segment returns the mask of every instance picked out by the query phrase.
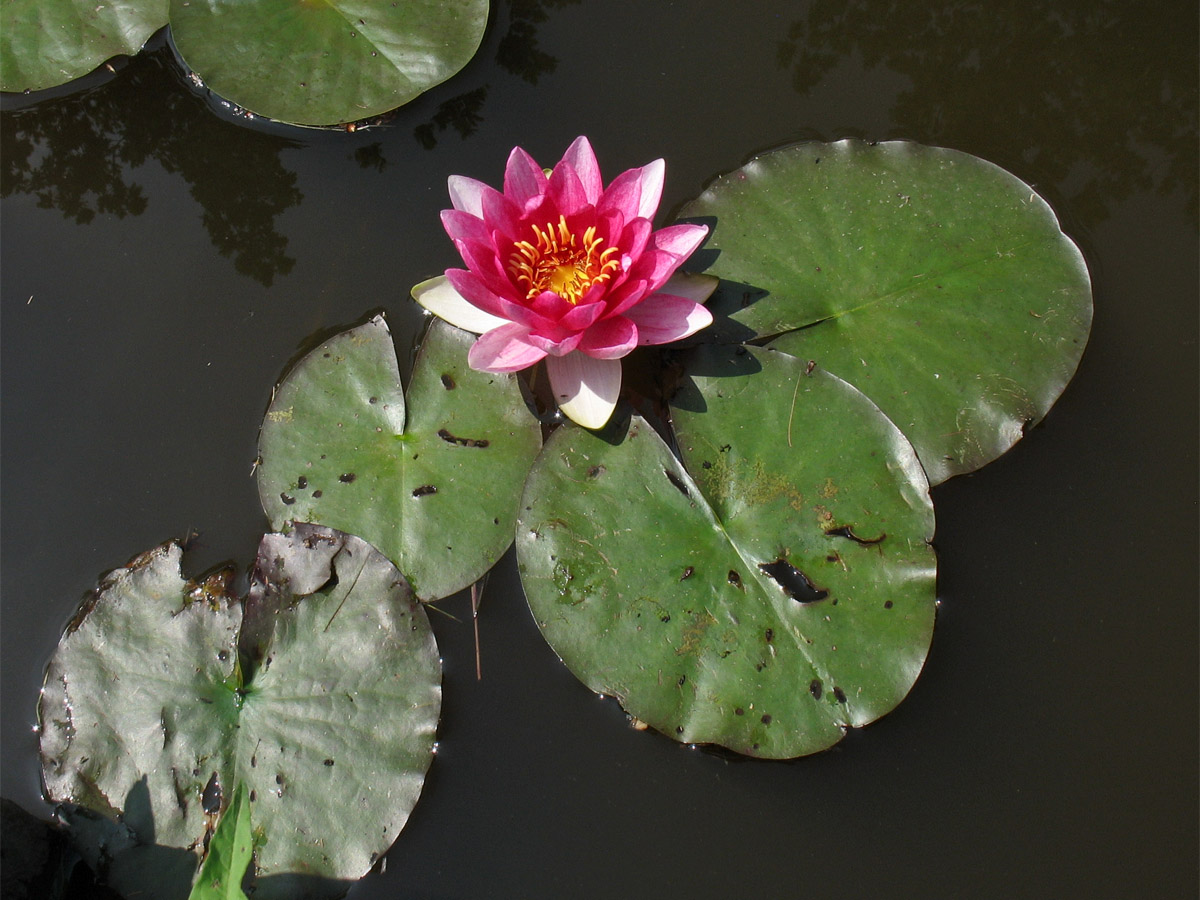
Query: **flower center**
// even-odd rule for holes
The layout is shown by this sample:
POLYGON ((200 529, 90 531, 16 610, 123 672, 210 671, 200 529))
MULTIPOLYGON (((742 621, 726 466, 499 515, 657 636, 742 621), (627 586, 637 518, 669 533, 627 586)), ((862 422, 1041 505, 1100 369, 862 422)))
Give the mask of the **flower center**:
POLYGON ((579 240, 567 226, 563 215, 557 224, 549 223, 543 228, 532 226, 534 240, 516 242, 507 268, 517 285, 524 287, 527 299, 531 300, 544 291, 551 291, 575 305, 592 286, 609 280, 620 267, 617 247, 602 248, 604 240, 596 236, 594 226, 589 226, 579 240))

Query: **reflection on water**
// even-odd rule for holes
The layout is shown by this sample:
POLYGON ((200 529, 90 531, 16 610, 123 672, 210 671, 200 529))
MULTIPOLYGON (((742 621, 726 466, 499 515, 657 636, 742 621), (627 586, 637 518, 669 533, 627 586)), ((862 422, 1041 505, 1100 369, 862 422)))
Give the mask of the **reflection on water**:
POLYGON ((1187 43, 1170 39, 1175 29, 1195 29, 1195 22, 1175 22, 1149 8, 1106 2, 1067 5, 1045 1, 1022 4, 1019 14, 1001 14, 994 4, 930 5, 901 3, 896 0, 814 0, 805 17, 791 24, 776 49, 779 66, 792 69, 794 89, 807 94, 849 54, 858 53, 868 67, 882 65, 911 79, 911 89, 901 92, 890 114, 901 129, 934 144, 952 134, 961 149, 965 134, 984 147, 1008 143, 1007 159, 1034 166, 1044 181, 1062 185, 1079 215, 1092 224, 1107 218, 1114 205, 1140 189, 1184 196, 1193 222, 1197 217, 1197 82, 1187 43), (1122 132, 1113 132, 1113 121, 1125 123, 1122 132), (1096 116, 1097 108, 1110 111, 1107 117, 1096 116))
POLYGON ((167 71, 161 54, 135 57, 118 79, 92 91, 43 102, 34 107, 3 114, 0 132, 0 198, 23 194, 34 196, 40 208, 59 210, 63 216, 83 225, 99 214, 121 217, 141 214, 147 207, 147 198, 133 171, 150 160, 184 179, 203 211, 202 222, 219 254, 232 259, 236 270, 266 285, 290 271, 296 261, 287 254, 287 238, 276 228, 279 215, 302 201, 295 174, 282 165, 278 152, 295 144, 245 128, 215 123, 207 107, 183 89, 167 71), (218 139, 214 139, 214 129, 223 129, 218 139))
POLYGON ((559 9, 579 2, 579 0, 512 0, 509 11, 509 26, 497 49, 496 62, 507 71, 519 76, 532 85, 536 85, 541 75, 553 73, 558 60, 538 47, 537 26, 548 18, 548 9, 559 9))
POLYGON ((414 135, 426 150, 433 149, 438 142, 434 132, 443 132, 449 127, 453 127, 463 139, 469 137, 477 128, 482 119, 480 110, 487 96, 488 86, 484 85, 476 89, 450 98, 440 104, 430 121, 417 126, 414 130, 414 135))
MULTIPOLYGON (((512 0, 508 10, 508 27, 497 46, 495 61, 502 68, 532 85, 537 84, 542 75, 553 73, 557 65, 557 58, 540 49, 538 42, 537 26, 547 20, 550 10, 576 4, 580 0, 512 0)), ((415 127, 414 136, 425 149, 432 150, 437 144, 439 134, 452 127, 464 140, 475 132, 483 118, 481 110, 488 94, 489 85, 485 84, 477 88, 451 97, 440 104, 430 120, 415 127)))

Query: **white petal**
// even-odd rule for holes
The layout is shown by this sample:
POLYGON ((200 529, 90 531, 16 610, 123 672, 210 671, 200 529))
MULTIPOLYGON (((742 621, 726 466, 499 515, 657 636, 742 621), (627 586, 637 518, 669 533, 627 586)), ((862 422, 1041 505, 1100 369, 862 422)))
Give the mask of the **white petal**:
POLYGON ((412 287, 411 292, 413 299, 434 314, 458 328, 480 334, 507 324, 507 320, 495 316, 476 307, 461 296, 448 281, 443 274, 412 287))
POLYGON ((469 177, 458 175, 452 175, 448 177, 448 190, 453 207, 461 211, 466 212, 482 219, 482 203, 481 199, 482 191, 486 187, 483 183, 469 177))
POLYGON ((720 279, 714 276, 694 273, 676 272, 659 288, 657 292, 686 298, 700 304, 705 303, 718 286, 720 279))
POLYGON ((554 397, 560 409, 575 422, 589 429, 598 429, 607 423, 615 407, 621 384, 621 364, 619 360, 594 359, 578 350, 562 357, 546 356, 546 365, 554 397))

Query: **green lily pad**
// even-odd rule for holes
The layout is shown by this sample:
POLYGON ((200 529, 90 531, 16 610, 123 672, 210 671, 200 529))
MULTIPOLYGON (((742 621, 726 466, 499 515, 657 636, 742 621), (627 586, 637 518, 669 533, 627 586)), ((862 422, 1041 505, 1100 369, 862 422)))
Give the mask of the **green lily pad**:
POLYGON ((285 377, 275 393, 260 433, 259 493, 274 528, 289 520, 316 522, 367 539, 394 561, 423 601, 448 596, 481 578, 510 545, 524 477, 541 444, 540 425, 525 404, 515 377, 473 371, 465 356, 475 336, 434 320, 416 362, 406 404, 392 342, 383 318, 379 317, 335 337, 307 355, 285 377))
POLYGON ((402 0, 376 4, 336 0, 314 3, 285 0, 170 0, 171 29, 175 44, 187 65, 216 93, 254 113, 289 123, 308 125, 340 124, 374 116, 402 105, 458 72, 474 55, 484 34, 488 11, 487 0, 402 0))
POLYGON ((258 831, 256 897, 322 896, 363 875, 395 839, 416 801, 433 753, 440 703, 440 663, 426 614, 392 564, 362 540, 314 526, 298 525, 292 533, 265 536, 245 603, 228 594, 229 572, 217 573, 198 584, 182 578, 179 545, 166 543, 110 574, 69 625, 49 665, 39 707, 43 777, 48 798, 65 804, 78 840, 102 842, 83 854, 99 863, 117 891, 160 897, 187 897, 204 839, 223 803, 222 791, 244 782, 258 831))
POLYGON ((931 638, 935 611, 933 516, 927 483, 909 443, 875 406, 844 381, 782 353, 712 346, 699 349, 673 407, 686 470, 647 423, 635 416, 626 429, 607 437, 568 425, 551 436, 528 479, 516 541, 522 580, 534 617, 551 646, 587 687, 616 697, 631 715, 679 741, 716 743, 747 755, 786 758, 817 752, 897 706, 921 671, 931 638))
POLYGON ((242 879, 252 859, 253 843, 248 792, 244 784, 239 783, 231 800, 219 820, 198 873, 188 900, 248 900, 241 888, 242 879))
POLYGON ((777 338, 771 346, 816 363, 854 384, 882 408, 913 443, 932 483, 978 468, 1003 453, 1044 416, 1074 374, 1089 334, 1092 311, 1090 280, 1081 252, 1062 232, 1053 211, 1028 185, 998 167, 965 153, 902 142, 871 144, 849 140, 831 144, 811 143, 769 153, 717 181, 680 212, 683 217, 715 217, 716 226, 706 249, 719 253, 708 271, 726 281, 708 306, 745 329, 744 338, 777 338))
POLYGON ((122 0, 100 3, 89 0, 6 0, 0 7, 0 90, 18 92, 44 89, 66 83, 86 74, 114 56, 136 54, 154 33, 167 24, 169 0, 122 0))

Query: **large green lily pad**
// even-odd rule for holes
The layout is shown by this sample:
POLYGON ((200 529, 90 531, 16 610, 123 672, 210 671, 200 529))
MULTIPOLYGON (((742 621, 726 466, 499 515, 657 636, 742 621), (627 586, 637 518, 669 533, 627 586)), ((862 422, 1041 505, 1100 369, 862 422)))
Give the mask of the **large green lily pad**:
POLYGON ((715 217, 715 230, 705 249, 719 253, 707 271, 726 281, 709 306, 745 328, 744 338, 777 338, 771 346, 816 363, 854 384, 882 408, 913 443, 932 483, 978 468, 1005 451, 1047 413, 1075 371, 1089 334, 1092 310, 1089 275, 1079 250, 1062 232, 1053 211, 1028 185, 998 167, 965 153, 904 142, 872 144, 849 140, 831 144, 809 143, 769 153, 713 183, 703 195, 680 211, 683 217, 715 217))
POLYGON ((541 444, 540 424, 526 406, 515 377, 473 371, 465 358, 474 336, 434 319, 423 342, 406 401, 390 336, 381 316, 366 323, 334 337, 302 359, 279 384, 261 429, 258 485, 263 506, 275 527, 288 520, 317 522, 367 539, 395 562, 423 601, 450 595, 481 578, 510 545, 524 477, 541 444))
POLYGON ((197 584, 181 576, 179 545, 164 544, 109 575, 70 624, 49 664, 39 709, 43 776, 48 798, 66 805, 81 842, 90 834, 104 844, 84 850, 122 893, 186 898, 207 830, 239 781, 249 790, 250 814, 258 831, 256 898, 319 896, 363 875, 394 840, 416 801, 432 756, 440 706, 440 663, 426 614, 392 564, 362 540, 303 524, 290 534, 267 535, 261 545, 250 592, 244 604, 228 593, 229 573, 218 573, 197 584), (93 812, 90 816, 69 812, 75 805, 93 812))
POLYGON ((908 442, 875 406, 842 380, 781 353, 715 346, 699 349, 674 408, 685 469, 640 417, 607 437, 567 425, 551 437, 529 476, 517 536, 518 561, 530 607, 544 636, 570 669, 592 690, 615 696, 631 715, 680 741, 716 743, 748 755, 783 758, 816 752, 837 742, 848 727, 865 725, 898 705, 924 666, 936 609, 932 511, 926 479, 908 442))
POLYGON ((49 88, 85 75, 115 55, 135 55, 155 32, 167 24, 169 0, 5 0, 0 6, 0 90, 18 92, 49 88))
POLYGON ((397 0, 393 2, 367 3, 357 0, 323 0, 309 3, 292 0, 170 0, 171 31, 177 48, 185 61, 216 93, 257 114, 290 123, 309 125, 339 124, 374 116, 402 105, 458 72, 472 58, 482 39, 488 15, 488 0, 397 0))

